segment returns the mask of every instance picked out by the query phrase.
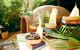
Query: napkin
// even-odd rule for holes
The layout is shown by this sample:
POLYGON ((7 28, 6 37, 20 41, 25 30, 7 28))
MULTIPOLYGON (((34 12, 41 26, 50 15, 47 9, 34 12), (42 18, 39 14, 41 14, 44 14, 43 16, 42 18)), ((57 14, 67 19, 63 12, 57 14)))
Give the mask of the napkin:
POLYGON ((79 16, 79 10, 77 6, 76 4, 72 11, 70 15, 70 17, 79 16))

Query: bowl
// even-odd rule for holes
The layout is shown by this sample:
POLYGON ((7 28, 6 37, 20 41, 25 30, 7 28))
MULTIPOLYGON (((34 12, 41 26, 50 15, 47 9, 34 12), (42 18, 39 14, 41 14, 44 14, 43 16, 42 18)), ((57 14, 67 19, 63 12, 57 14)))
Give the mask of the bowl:
POLYGON ((32 44, 40 44, 38 43, 42 42, 42 40, 39 35, 34 33, 29 33, 31 34, 27 34, 25 37, 27 43, 32 44))

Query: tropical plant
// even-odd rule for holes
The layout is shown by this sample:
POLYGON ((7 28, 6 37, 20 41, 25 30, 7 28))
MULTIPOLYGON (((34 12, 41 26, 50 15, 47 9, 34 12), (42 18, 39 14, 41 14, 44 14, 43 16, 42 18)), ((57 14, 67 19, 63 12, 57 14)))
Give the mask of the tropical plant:
POLYGON ((44 5, 57 5, 57 0, 34 0, 33 3, 32 10, 33 10, 38 7, 44 5))
POLYGON ((51 39, 51 40, 47 38, 44 36, 44 38, 47 42, 49 46, 55 48, 53 47, 63 48, 80 48, 80 26, 71 26, 73 25, 67 26, 65 25, 61 27, 57 29, 57 28, 53 30, 47 30, 49 29, 44 30, 49 34, 47 35, 53 37, 53 39, 51 39), (58 45, 58 43, 59 43, 59 44, 58 45), (75 47, 75 46, 76 46, 77 47, 75 47))
POLYGON ((73 26, 69 25, 71 26, 63 26, 58 29, 60 30, 57 30, 57 34, 58 33, 64 36, 72 37, 78 40, 80 40, 80 26, 73 26))
POLYGON ((40 6, 41 2, 42 4, 41 0, 34 0, 33 3, 32 9, 33 11, 36 7, 40 6))

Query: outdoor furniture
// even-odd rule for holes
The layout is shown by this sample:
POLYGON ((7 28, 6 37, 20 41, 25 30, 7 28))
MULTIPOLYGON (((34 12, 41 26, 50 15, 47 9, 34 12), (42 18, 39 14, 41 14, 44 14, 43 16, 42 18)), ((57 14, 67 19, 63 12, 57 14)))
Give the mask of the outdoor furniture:
POLYGON ((57 22, 61 22, 60 21, 63 15, 64 16, 68 16, 70 14, 69 11, 64 8, 59 6, 49 5, 46 5, 38 7, 37 8, 33 10, 33 15, 32 20, 29 16, 25 18, 23 15, 21 18, 21 32, 24 33, 28 32, 29 30, 27 26, 27 24, 30 24, 34 22, 38 22, 38 17, 37 19, 38 14, 45 13, 43 12, 47 13, 45 12, 51 12, 52 10, 52 9, 56 8, 58 10, 57 21, 57 22), (27 32, 27 30, 28 30, 28 31, 27 32))
POLYGON ((57 20, 60 21, 62 16, 68 16, 70 13, 68 10, 62 7, 58 6, 48 5, 43 5, 45 6, 36 7, 38 8, 34 9, 33 14, 33 21, 37 21, 37 18, 38 14, 50 12, 52 11, 52 9, 56 8, 58 11, 57 20))
POLYGON ((28 16, 21 16, 21 21, 20 26, 22 34, 23 33, 29 32, 29 28, 28 25, 31 24, 31 18, 28 16))

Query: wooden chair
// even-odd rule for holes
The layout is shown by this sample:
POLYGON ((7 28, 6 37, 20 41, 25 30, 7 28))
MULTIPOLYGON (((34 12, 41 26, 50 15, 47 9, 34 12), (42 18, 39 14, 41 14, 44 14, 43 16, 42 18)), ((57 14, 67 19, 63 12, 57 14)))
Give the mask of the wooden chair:
POLYGON ((37 14, 40 14, 44 12, 51 12, 52 10, 52 9, 56 8, 58 10, 57 21, 59 22, 61 20, 62 16, 68 16, 70 13, 68 10, 62 7, 58 6, 48 5, 43 5, 45 6, 41 6, 37 8, 33 11, 33 21, 37 21, 38 20, 37 16, 39 15, 37 14))
POLYGON ((29 16, 25 17, 27 16, 22 16, 21 19, 21 25, 20 23, 21 31, 22 33, 26 33, 30 31, 29 28, 29 24, 31 24, 31 20, 32 20, 29 16))
POLYGON ((24 33, 29 31, 29 29, 27 25, 29 23, 30 25, 32 21, 38 21, 38 17, 37 19, 38 14, 40 14, 44 12, 48 12, 46 11, 51 12, 52 10, 52 9, 56 8, 58 10, 57 21, 60 21, 63 15, 64 16, 68 16, 70 14, 69 11, 62 7, 58 6, 49 5, 46 5, 38 7, 33 11, 33 18, 31 19, 30 17, 26 18, 25 17, 21 17, 21 32, 24 33))

